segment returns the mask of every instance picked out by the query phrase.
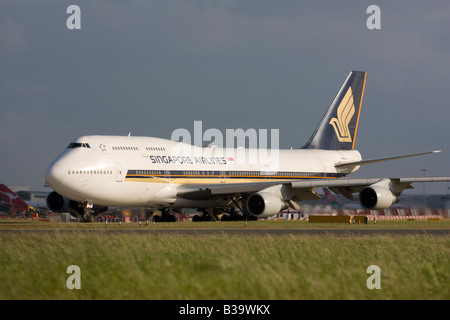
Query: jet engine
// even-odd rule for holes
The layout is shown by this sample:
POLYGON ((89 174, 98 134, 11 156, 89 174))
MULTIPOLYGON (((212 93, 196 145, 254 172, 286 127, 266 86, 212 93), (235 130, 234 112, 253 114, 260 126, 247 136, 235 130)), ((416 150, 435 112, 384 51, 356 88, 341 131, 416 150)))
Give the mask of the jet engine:
POLYGON ((246 205, 246 211, 252 215, 260 218, 269 217, 274 215, 287 208, 288 208, 288 203, 280 199, 280 197, 274 194, 267 192, 258 192, 252 194, 247 198, 246 205))
POLYGON ((361 204, 364 208, 373 210, 380 209, 386 209, 398 201, 397 197, 390 190, 380 186, 373 185, 365 188, 361 191, 359 195, 361 204))
MULTIPOLYGON (((54 191, 48 195, 46 200, 47 206, 51 211, 59 213, 68 212, 75 217, 79 217, 84 215, 84 209, 78 205, 78 202, 65 198, 61 195, 54 191)), ((103 206, 94 205, 91 212, 95 216, 102 212, 106 211, 109 207, 103 206)))
POLYGON ((69 210, 69 204, 71 200, 65 198, 56 192, 54 191, 49 194, 48 195, 46 199, 47 206, 51 211, 59 213, 64 212, 68 212, 69 210))

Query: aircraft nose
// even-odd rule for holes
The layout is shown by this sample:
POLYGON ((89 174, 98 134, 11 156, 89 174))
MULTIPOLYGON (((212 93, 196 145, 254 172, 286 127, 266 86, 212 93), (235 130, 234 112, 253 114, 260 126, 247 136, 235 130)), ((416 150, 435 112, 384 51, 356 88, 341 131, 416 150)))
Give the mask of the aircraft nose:
POLYGON ((44 177, 47 182, 52 188, 57 185, 61 183, 62 179, 63 173, 61 166, 57 164, 51 164, 47 169, 44 175, 44 177))

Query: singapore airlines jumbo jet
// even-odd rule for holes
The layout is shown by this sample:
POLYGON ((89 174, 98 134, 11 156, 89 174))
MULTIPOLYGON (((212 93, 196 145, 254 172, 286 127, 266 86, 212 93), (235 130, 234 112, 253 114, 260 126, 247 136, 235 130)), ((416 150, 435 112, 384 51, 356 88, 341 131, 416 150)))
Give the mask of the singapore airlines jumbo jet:
POLYGON ((216 220, 219 212, 234 212, 236 208, 245 216, 268 217, 288 208, 300 209, 296 202, 320 198, 314 189, 325 187, 352 200, 353 194, 358 193, 361 205, 369 209, 384 209, 395 203, 403 190, 410 188, 414 182, 450 181, 450 177, 441 177, 348 179, 344 177, 366 164, 437 152, 432 152, 368 160, 362 160, 360 153, 354 149, 367 72, 351 71, 308 142, 301 148, 288 150, 268 149, 263 150, 234 148, 202 147, 160 138, 125 136, 83 136, 76 139, 51 163, 45 174, 46 181, 54 191, 47 198, 48 207, 54 211, 69 211, 87 221, 92 221, 94 216, 106 210, 108 206, 141 206, 159 208, 166 214, 168 208, 198 208, 216 220))

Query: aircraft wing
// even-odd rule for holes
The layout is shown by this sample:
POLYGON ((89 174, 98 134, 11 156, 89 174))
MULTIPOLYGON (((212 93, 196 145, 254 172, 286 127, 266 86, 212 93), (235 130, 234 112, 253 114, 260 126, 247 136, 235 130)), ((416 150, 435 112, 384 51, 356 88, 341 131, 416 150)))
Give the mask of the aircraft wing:
POLYGON ((413 188, 412 183, 437 182, 441 182, 450 181, 450 177, 410 177, 408 178, 371 178, 327 179, 290 180, 282 181, 272 181, 252 183, 229 183, 217 184, 185 185, 178 187, 177 192, 178 197, 194 200, 202 200, 215 199, 226 196, 241 196, 263 191, 272 193, 279 193, 280 197, 285 201, 294 200, 299 201, 321 198, 313 191, 317 188, 327 187, 334 192, 342 195, 354 201, 353 194, 361 192, 364 188, 376 186, 379 189, 384 189, 389 191, 396 196, 400 195, 403 190, 413 188))
POLYGON ((352 194, 361 192, 365 188, 377 185, 377 186, 391 191, 395 196, 399 196, 404 189, 413 189, 412 183, 424 182, 441 182, 450 181, 450 177, 406 177, 404 178, 362 178, 340 179, 331 180, 329 179, 324 180, 316 179, 318 180, 297 181, 292 183, 292 188, 309 188, 314 189, 320 187, 327 187, 334 192, 342 195, 351 200, 355 200, 352 194))
POLYGON ((381 178, 374 178, 370 179, 311 179, 299 181, 297 180, 275 181, 248 183, 230 183, 216 184, 184 185, 177 188, 177 196, 183 198, 191 200, 204 200, 215 199, 226 196, 235 196, 256 193, 275 186, 280 186, 286 190, 288 189, 292 194, 297 196, 297 201, 317 199, 321 198, 313 191, 317 188, 328 187, 335 193, 348 194, 359 192, 365 187, 378 182, 381 178), (340 189, 340 193, 335 191, 340 189), (300 193, 303 196, 299 197, 300 193))
POLYGON ((202 200, 213 199, 219 197, 230 195, 234 195, 247 194, 257 192, 269 187, 280 184, 290 183, 289 181, 283 182, 267 181, 269 182, 241 183, 234 183, 212 184, 193 184, 183 185, 177 188, 177 196, 183 198, 191 200, 202 200))
POLYGON ((370 164, 387 161, 412 157, 430 154, 433 154, 443 152, 440 150, 434 150, 434 151, 418 153, 406 155, 395 156, 391 157, 379 158, 375 159, 365 160, 350 162, 344 162, 335 164, 336 169, 337 168, 352 167, 363 165, 370 164))

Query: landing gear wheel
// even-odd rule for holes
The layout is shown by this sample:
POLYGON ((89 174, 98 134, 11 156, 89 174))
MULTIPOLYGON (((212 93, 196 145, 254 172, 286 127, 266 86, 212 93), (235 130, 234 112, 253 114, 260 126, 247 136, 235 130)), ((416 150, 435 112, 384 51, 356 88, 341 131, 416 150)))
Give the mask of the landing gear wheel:
POLYGON ((162 210, 161 208, 161 213, 159 214, 154 214, 153 217, 153 221, 154 223, 159 222, 176 222, 176 217, 172 214, 168 213, 168 210, 163 208, 162 210))

